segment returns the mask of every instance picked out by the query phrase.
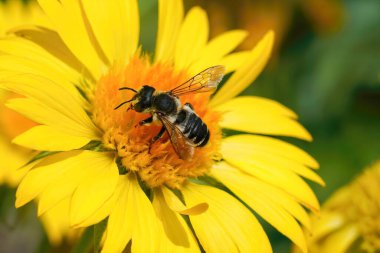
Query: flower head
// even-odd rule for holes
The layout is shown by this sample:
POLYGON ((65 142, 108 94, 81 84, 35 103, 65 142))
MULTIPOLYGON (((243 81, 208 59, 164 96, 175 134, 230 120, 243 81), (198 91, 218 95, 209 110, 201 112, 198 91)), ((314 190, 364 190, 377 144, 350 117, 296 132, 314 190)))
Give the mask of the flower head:
MULTIPOLYGON (((242 202, 246 204, 306 252, 306 246, 300 223, 309 228, 308 216, 304 208, 318 211, 319 205, 314 193, 300 176, 324 184, 312 169, 319 167, 315 160, 297 147, 264 135, 279 135, 311 140, 310 134, 297 122, 296 115, 290 110, 271 100, 251 96, 234 98, 250 84, 263 69, 269 57, 274 39, 273 32, 268 32, 252 51, 232 52, 246 37, 246 32, 238 30, 228 32, 208 41, 208 21, 205 11, 195 6, 184 16, 182 0, 159 1, 159 16, 156 48, 154 56, 145 55, 139 47, 139 14, 136 0, 117 0, 111 1, 39 0, 41 7, 52 22, 52 29, 34 27, 14 30, 16 37, 0 41, 0 50, 7 54, 0 64, 3 69, 0 86, 25 97, 11 100, 6 105, 40 124, 14 138, 15 143, 33 149, 43 151, 21 183, 17 192, 16 206, 21 206, 33 199, 39 199, 38 211, 41 215, 65 200, 70 200, 70 224, 75 227, 86 227, 108 218, 103 248, 103 252, 121 252, 131 239, 133 252, 200 251, 200 246, 207 252, 270 252, 271 248, 268 238, 254 215, 242 202), (158 109, 139 113, 134 93, 147 85, 164 94, 210 67, 224 65, 225 74, 233 73, 210 100, 210 93, 186 94, 175 99, 178 110, 186 108, 195 112, 201 123, 193 123, 206 126, 211 136, 204 147, 191 147, 194 151, 190 159, 181 159, 180 149, 195 141, 184 133, 169 116, 160 116, 158 109), (222 129, 229 129, 245 133, 223 138, 222 129), (166 133, 152 145, 151 142, 163 125, 166 133), (151 115, 155 116, 151 125, 137 125, 151 115), (132 99, 131 105, 114 110, 121 103, 132 99), (179 137, 187 142, 176 147, 179 137), (173 140, 173 131, 180 131, 173 140), (122 86, 130 90, 119 91, 122 86)), ((197 75, 196 80, 204 78, 197 75)))
POLYGON ((380 162, 377 162, 367 169, 357 178, 354 181, 340 189, 331 196, 322 207, 320 214, 316 215, 312 217, 312 228, 310 232, 305 232, 308 236, 308 246, 311 253, 316 252, 326 253, 333 252, 378 252, 380 249, 380 201, 379 197, 380 187, 380 162))

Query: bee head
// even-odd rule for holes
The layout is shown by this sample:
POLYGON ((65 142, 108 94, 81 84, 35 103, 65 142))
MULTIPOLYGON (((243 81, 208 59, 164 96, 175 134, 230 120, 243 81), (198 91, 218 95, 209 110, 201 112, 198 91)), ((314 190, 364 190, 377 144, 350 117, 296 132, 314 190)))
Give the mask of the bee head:
POLYGON ((133 101, 138 101, 133 105, 133 109, 138 112, 142 112, 147 109, 151 107, 152 103, 152 97, 155 90, 154 88, 150 86, 144 85, 133 98, 133 101))

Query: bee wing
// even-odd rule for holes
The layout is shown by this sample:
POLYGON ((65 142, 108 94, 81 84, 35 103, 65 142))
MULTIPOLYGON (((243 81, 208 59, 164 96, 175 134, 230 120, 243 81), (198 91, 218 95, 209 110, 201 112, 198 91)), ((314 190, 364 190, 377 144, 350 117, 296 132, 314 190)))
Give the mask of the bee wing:
POLYGON ((206 69, 193 77, 184 83, 180 85, 169 91, 172 95, 179 96, 184 95, 190 93, 198 93, 212 91, 217 88, 218 85, 222 79, 225 71, 225 67, 221 65, 217 65, 206 69))
POLYGON ((158 117, 165 127, 170 137, 171 142, 174 149, 180 158, 184 160, 190 160, 193 156, 194 152, 194 148, 187 140, 187 139, 181 131, 163 115, 157 113, 158 117))

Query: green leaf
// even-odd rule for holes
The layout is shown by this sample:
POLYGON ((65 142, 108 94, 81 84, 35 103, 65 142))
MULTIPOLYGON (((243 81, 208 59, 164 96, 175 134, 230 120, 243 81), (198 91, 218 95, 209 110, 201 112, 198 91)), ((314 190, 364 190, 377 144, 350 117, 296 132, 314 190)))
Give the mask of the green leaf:
POLYGON ((94 247, 94 253, 96 253, 100 251, 101 245, 102 237, 106 228, 108 220, 106 219, 105 219, 99 223, 95 225, 94 226, 94 244, 93 249, 94 247))
POLYGON ((88 252, 92 249, 93 243, 94 226, 90 226, 92 227, 88 227, 82 235, 80 239, 73 249, 72 253, 84 253, 88 252))
POLYGON ((75 246, 72 252, 73 253, 79 253, 94 252, 96 253, 100 251, 101 245, 102 237, 107 225, 107 219, 104 219, 104 220, 97 224, 89 227, 85 230, 78 242, 75 246))
POLYGON ((79 149, 84 150, 101 151, 102 147, 102 142, 97 140, 93 140, 91 141, 81 148, 79 149))
POLYGON ((42 151, 40 152, 25 164, 24 166, 28 165, 36 161, 46 157, 60 152, 57 151, 42 151))

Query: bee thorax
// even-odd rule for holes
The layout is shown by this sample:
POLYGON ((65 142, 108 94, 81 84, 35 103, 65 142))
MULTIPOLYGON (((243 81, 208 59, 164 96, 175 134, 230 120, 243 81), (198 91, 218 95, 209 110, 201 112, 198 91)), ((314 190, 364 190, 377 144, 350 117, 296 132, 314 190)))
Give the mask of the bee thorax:
POLYGON ((178 99, 166 93, 162 93, 155 96, 154 97, 153 103, 153 107, 159 112, 166 114, 172 114, 177 112, 178 104, 177 99, 178 101, 178 99))

